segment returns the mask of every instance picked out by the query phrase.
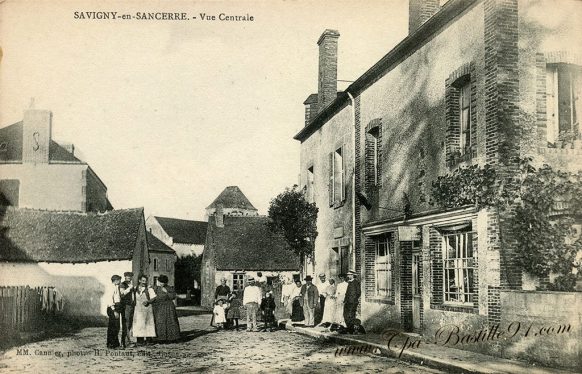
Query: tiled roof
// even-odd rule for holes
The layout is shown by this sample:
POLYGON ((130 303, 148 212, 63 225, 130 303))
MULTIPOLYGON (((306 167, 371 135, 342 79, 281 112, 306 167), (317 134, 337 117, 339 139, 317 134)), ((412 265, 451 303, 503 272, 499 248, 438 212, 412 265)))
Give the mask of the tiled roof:
POLYGON ((190 244, 203 245, 205 242, 208 222, 200 221, 187 220, 155 216, 155 218, 169 236, 173 239, 174 243, 190 244))
POLYGON ((208 238, 206 246, 213 246, 216 270, 234 270, 295 271, 300 269, 300 259, 290 248, 282 236, 273 234, 268 227, 269 218, 262 216, 244 217, 224 216, 224 228, 216 227, 214 215, 209 220, 208 238))
POLYGON ((257 210, 243 193, 238 186, 228 186, 219 195, 207 208, 217 208, 217 204, 222 204, 223 208, 235 208, 251 210, 257 210))
POLYGON ((148 248, 150 252, 159 252, 170 253, 174 254, 175 252, 172 248, 168 246, 148 231, 147 236, 148 248))
POLYGON ((115 210, 100 214, 94 213, 83 213, 48 211, 0 207, 0 261, 21 261, 73 263, 131 259, 139 237, 142 226, 143 216, 143 208, 115 210))

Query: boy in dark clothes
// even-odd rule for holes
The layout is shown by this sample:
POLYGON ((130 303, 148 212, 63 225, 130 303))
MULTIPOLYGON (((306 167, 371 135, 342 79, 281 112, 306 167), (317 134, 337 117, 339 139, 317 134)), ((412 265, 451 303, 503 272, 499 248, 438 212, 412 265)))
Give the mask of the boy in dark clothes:
POLYGON ((266 295, 262 300, 260 308, 263 312, 264 318, 264 322, 265 322, 263 331, 267 331, 271 332, 275 330, 276 325, 274 312, 276 307, 275 301, 271 291, 268 291, 266 295))

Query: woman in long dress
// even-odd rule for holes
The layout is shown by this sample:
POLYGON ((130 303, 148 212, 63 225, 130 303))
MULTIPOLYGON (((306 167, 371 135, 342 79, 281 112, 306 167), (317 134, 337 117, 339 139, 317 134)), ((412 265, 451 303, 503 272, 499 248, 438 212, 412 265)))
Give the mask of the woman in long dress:
POLYGON ((348 284, 345 280, 345 277, 341 276, 339 282, 336 288, 335 297, 336 310, 333 322, 342 326, 346 327, 345 321, 343 316, 344 302, 346 292, 348 284))
POLYGON ((136 290, 136 303, 132 328, 132 334, 137 340, 138 344, 143 344, 145 338, 146 343, 151 343, 151 339, 156 336, 155 327, 153 308, 151 304, 156 299, 156 294, 153 288, 148 285, 148 279, 146 275, 141 275, 138 279, 138 286, 136 290))
POLYGON ((320 324, 326 324, 326 323, 330 325, 335 322, 336 306, 336 287, 334 279, 329 279, 329 286, 327 290, 327 297, 326 297, 324 310, 321 322, 320 324))
POLYGON ((300 301, 301 297, 301 291, 302 285, 299 280, 295 282, 296 286, 292 290, 290 297, 292 303, 292 307, 291 322, 301 322, 305 320, 303 309, 300 301))
POLYGON ((180 337, 180 328, 176 308, 173 301, 176 299, 176 294, 173 287, 167 285, 168 281, 168 277, 164 275, 160 275, 158 279, 158 285, 154 288, 156 296, 152 303, 153 303, 153 308, 156 336, 156 341, 165 342, 178 340, 180 337))

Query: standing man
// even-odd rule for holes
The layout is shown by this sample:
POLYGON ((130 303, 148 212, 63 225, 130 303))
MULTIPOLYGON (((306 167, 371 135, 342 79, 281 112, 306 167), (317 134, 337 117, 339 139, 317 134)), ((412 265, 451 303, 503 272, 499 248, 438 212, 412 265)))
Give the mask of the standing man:
POLYGON ((323 273, 319 273, 319 282, 316 286, 318 290, 319 294, 319 308, 316 309, 315 320, 315 324, 317 325, 321 323, 324 312, 326 298, 328 295, 328 291, 330 284, 326 279, 326 275, 323 273))
POLYGON ((257 331, 257 313, 262 300, 262 292, 260 288, 255 285, 255 281, 253 277, 248 277, 248 286, 244 290, 243 300, 243 304, 246 310, 247 317, 247 331, 257 331))
POLYGON ((360 282, 355 279, 356 273, 351 270, 347 272, 347 283, 348 283, 345 295, 344 304, 344 311, 343 313, 348 333, 353 333, 356 316, 357 307, 361 293, 360 282))
POLYGON ((301 299, 303 303, 303 307, 306 323, 306 327, 315 327, 315 311, 319 304, 319 293, 317 288, 312 282, 312 277, 308 275, 305 279, 306 283, 302 286, 301 291, 301 299))
POLYGON ((128 346, 135 347, 135 343, 132 343, 130 337, 130 333, 133 323, 133 318, 136 299, 135 296, 135 289, 132 282, 133 274, 132 272, 125 272, 124 275, 125 280, 120 284, 121 302, 122 307, 121 318, 122 338, 121 345, 124 347, 128 346))
POLYGON ((119 340, 120 322, 121 298, 119 286, 121 282, 121 278, 118 274, 111 277, 112 286, 107 291, 106 297, 107 307, 107 315, 109 319, 107 333, 107 348, 111 348, 114 349, 120 346, 119 340))

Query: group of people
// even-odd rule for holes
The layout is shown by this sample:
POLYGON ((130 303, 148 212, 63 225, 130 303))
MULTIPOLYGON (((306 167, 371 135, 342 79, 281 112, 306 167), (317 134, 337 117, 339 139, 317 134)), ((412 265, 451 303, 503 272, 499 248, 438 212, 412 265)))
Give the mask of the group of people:
POLYGON ((286 306, 287 311, 291 316, 291 322, 304 323, 306 327, 323 326, 327 328, 342 327, 349 333, 355 333, 355 327, 358 323, 356 316, 357 307, 361 294, 360 284, 356 279, 356 272, 349 271, 344 275, 340 275, 338 284, 333 278, 328 281, 324 273, 319 274, 319 282, 314 285, 312 276, 307 276, 303 285, 298 278, 294 284, 284 285, 281 302, 286 306))
POLYGON ((168 278, 164 275, 160 275, 154 287, 148 285, 148 279, 147 275, 141 275, 137 278, 138 284, 134 286, 133 281, 134 274, 130 272, 124 272, 124 282, 120 275, 113 275, 111 279, 112 285, 106 297, 107 305, 107 313, 109 320, 107 334, 107 347, 113 349, 117 348, 134 347, 138 345, 152 344, 154 340, 161 343, 175 341, 180 338, 180 330, 177 313, 174 303, 176 296, 174 289, 168 285, 168 278), (121 330, 121 343, 119 338, 121 330))
MULTIPOLYGON (((356 313, 361 293, 360 285, 353 270, 344 275, 340 275, 338 284, 334 279, 327 280, 327 276, 323 273, 319 274, 319 282, 314 283, 312 276, 306 276, 303 284, 300 279, 290 280, 282 288, 281 301, 292 322, 303 324, 308 327, 322 326, 331 330, 349 333, 356 333, 361 330, 360 322, 356 318, 356 313)), ((232 326, 238 330, 238 324, 241 314, 241 309, 246 310, 246 331, 258 331, 257 316, 262 315, 264 322, 263 331, 273 331, 277 326, 275 315, 276 304, 273 293, 273 287, 263 278, 261 273, 257 273, 258 279, 249 276, 241 301, 240 294, 231 291, 224 278, 215 291, 215 302, 211 324, 215 324, 220 329, 232 326)))
POLYGON ((272 290, 268 287, 266 279, 263 278, 261 273, 257 273, 259 282, 255 281, 254 276, 247 279, 248 284, 244 289, 242 301, 236 291, 231 291, 226 283, 226 279, 223 278, 220 285, 216 288, 215 295, 215 303, 213 311, 212 323, 216 324, 218 329, 232 327, 239 331, 239 320, 241 316, 241 309, 246 309, 246 331, 258 331, 257 319, 257 315, 260 309, 264 322, 263 331, 274 331, 276 327, 275 311, 276 305, 272 290))

